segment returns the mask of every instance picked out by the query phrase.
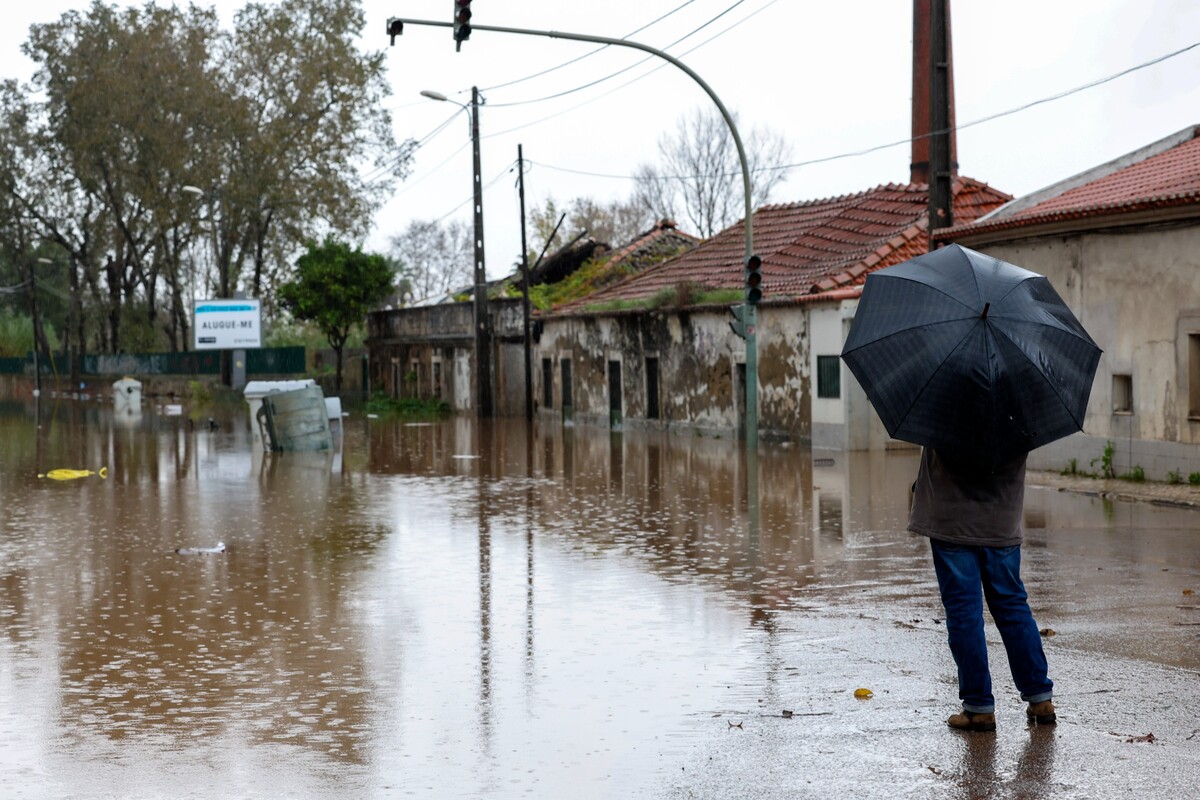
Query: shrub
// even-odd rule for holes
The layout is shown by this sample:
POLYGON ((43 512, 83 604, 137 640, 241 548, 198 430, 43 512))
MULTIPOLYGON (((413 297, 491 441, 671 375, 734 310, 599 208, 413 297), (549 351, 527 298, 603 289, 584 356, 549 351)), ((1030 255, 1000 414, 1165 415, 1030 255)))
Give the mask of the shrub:
POLYGON ((1195 486, 1200 485, 1200 472, 1191 472, 1188 477, 1189 484, 1195 486))
POLYGON ((383 415, 393 415, 405 417, 428 418, 436 418, 450 414, 449 404, 444 401, 436 399, 423 399, 410 397, 400 398, 394 398, 382 392, 377 392, 369 400, 366 407, 368 413, 383 415))
POLYGON ((1130 472, 1121 474, 1119 479, 1135 482, 1143 482, 1145 479, 1144 469, 1139 465, 1135 465, 1130 472))
POLYGON ((1177 470, 1172 470, 1167 472, 1167 482, 1173 485, 1182 483, 1182 474, 1177 470))
POLYGON ((1100 477, 1105 478, 1116 478, 1113 463, 1113 459, 1115 450, 1115 446, 1113 440, 1108 440, 1101 455, 1091 460, 1090 464, 1094 469, 1099 461, 1100 465, 1100 477))

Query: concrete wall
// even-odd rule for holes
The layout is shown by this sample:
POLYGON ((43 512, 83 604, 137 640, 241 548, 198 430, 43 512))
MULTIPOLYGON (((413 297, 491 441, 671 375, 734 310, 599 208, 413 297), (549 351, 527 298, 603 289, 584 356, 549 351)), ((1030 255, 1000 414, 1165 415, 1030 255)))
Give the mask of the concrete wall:
MULTIPOLYGON (((537 407, 541 413, 553 416, 562 414, 562 360, 570 360, 572 413, 576 423, 613 425, 609 362, 619 363, 621 393, 617 399, 619 424, 685 430, 722 436, 735 436, 740 431, 744 400, 745 343, 730 331, 724 308, 697 310, 662 309, 638 314, 547 319, 536 352, 534 371, 537 407), (659 408, 657 419, 650 418, 647 359, 657 359, 659 408), (552 408, 544 408, 544 358, 552 361, 552 408)), ((808 389, 809 364, 807 308, 793 307, 759 309, 759 430, 762 437, 808 441, 811 431, 811 412, 808 389)))
POLYGON ((1140 465, 1149 478, 1162 479, 1173 469, 1186 478, 1190 472, 1200 471, 1200 227, 1175 226, 1095 232, 980 246, 976 249, 1046 275, 1103 351, 1084 423, 1084 434, 1041 448, 1031 464, 1063 469, 1073 457, 1080 469, 1089 469, 1090 459, 1100 456, 1107 441, 1113 441, 1119 472, 1140 465), (1121 392, 1113 387, 1125 379, 1126 375, 1132 388, 1132 404, 1128 411, 1113 408, 1121 392))

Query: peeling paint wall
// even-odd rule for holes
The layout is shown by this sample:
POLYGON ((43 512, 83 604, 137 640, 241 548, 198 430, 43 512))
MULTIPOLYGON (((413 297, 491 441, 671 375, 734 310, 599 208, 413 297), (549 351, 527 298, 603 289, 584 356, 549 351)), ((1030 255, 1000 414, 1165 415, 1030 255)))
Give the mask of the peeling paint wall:
MULTIPOLYGON (((572 365, 573 416, 577 422, 610 425, 609 362, 619 362, 622 388, 621 416, 625 424, 687 430, 721 436, 738 435, 745 392, 739 383, 739 366, 745 363, 745 343, 731 332, 724 311, 657 310, 638 314, 547 319, 537 349, 535 379, 540 411, 544 392, 542 359, 552 359, 555 400, 562 396, 560 360, 569 359, 572 365), (647 358, 657 359, 659 381, 659 418, 648 419, 647 358)), ((808 309, 791 307, 783 309, 762 308, 759 312, 759 405, 760 435, 806 441, 810 434, 808 309)))

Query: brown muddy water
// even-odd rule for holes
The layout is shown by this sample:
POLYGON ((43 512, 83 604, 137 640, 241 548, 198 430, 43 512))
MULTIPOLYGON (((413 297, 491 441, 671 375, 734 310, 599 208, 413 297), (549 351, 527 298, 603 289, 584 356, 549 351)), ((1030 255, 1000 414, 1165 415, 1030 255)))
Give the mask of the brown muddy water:
MULTIPOLYGON (((267 455, 252 451, 247 416, 238 408, 197 415, 200 425, 153 408, 115 418, 111 407, 45 401, 0 406, 0 790, 4 797, 609 797, 798 796, 1013 796, 1004 781, 1029 755, 1030 743, 961 750, 940 723, 955 698, 925 543, 903 532, 915 452, 845 455, 763 445, 758 460, 758 502, 747 498, 747 460, 730 440, 465 420, 419 423, 348 416, 338 453, 267 455), (982 757, 994 783, 945 780, 956 762, 975 772, 982 757), (37 477, 55 468, 98 469, 108 474, 60 482, 37 477), (882 698, 872 707, 845 698, 868 680, 882 698), (882 734, 896 729, 912 743, 891 753, 882 734), (812 724, 779 728, 783 709, 812 724), (177 554, 220 544, 222 553, 177 554), (864 758, 874 772, 853 779, 864 758), (851 765, 822 775, 821 763, 851 765)), ((1047 648, 1068 678, 1113 695, 1150 673, 1187 687, 1199 664, 1191 587, 1200 590, 1194 512, 1031 488, 1027 501, 1027 581, 1039 621, 1057 629, 1047 648)), ((1083 741, 1077 767, 1066 744, 1055 759, 1033 754, 1061 797, 1134 792, 1090 762, 1083 741)), ((1121 709, 1094 705, 1088 734, 1104 739, 1121 709)), ((1085 690, 1074 701, 1084 718, 1085 690)))

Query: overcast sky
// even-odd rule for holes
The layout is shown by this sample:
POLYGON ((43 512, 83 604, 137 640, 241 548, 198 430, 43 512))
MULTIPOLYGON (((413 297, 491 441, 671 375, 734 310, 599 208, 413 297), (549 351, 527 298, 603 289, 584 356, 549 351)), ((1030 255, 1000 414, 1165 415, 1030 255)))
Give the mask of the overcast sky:
MULTIPOLYGON (((487 105, 481 112, 487 261, 492 278, 507 273, 521 249, 514 163, 519 142, 533 165, 526 177, 527 205, 588 195, 602 200, 627 196, 633 184, 626 177, 642 162, 655 159, 658 138, 685 113, 710 103, 700 87, 678 69, 654 60, 635 66, 646 54, 614 46, 559 69, 555 68, 596 48, 591 44, 477 31, 458 53, 447 28, 409 26, 391 48, 385 32, 387 17, 450 20, 450 0, 367 0, 363 48, 386 51, 393 95, 390 99, 397 139, 423 139, 459 109, 418 96, 422 89, 436 90, 466 104, 473 84, 483 89, 487 105), (627 68, 621 75, 577 91, 570 91, 627 68)), ((474 0, 475 23, 588 33, 619 38, 668 15, 631 38, 670 51, 703 77, 737 116, 744 136, 755 126, 769 126, 791 141, 795 162, 808 162, 906 140, 910 134, 912 3, 908 0, 846 0, 836 3, 795 0, 612 0, 585 3, 557 0, 474 0), (721 15, 692 37, 670 44, 721 15)), ((961 126, 1088 84, 1200 42, 1200 4, 1190 0, 1012 0, 1003 2, 952 2, 952 29, 957 122, 961 126)), ((958 131, 960 172, 1018 197, 1200 122, 1200 52, 1198 48, 1100 85, 958 131)), ((467 118, 462 114, 418 150, 413 173, 377 217, 368 246, 381 249, 414 218, 470 219, 471 156, 467 118)), ((907 182, 910 151, 907 143, 863 155, 794 168, 771 201, 792 202, 851 193, 889 182, 907 182)), ((52 21, 71 8, 87 8, 77 0, 6 4, 0 43, 0 75, 27 79, 32 67, 18 51, 32 23, 52 21)), ((213 4, 227 25, 242 0, 216 0, 213 4)))

